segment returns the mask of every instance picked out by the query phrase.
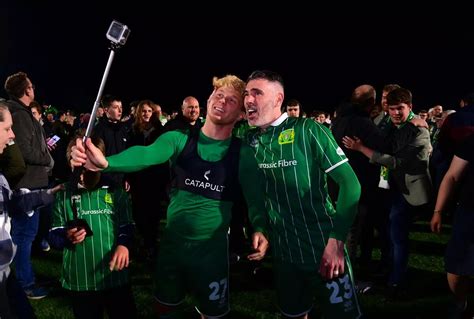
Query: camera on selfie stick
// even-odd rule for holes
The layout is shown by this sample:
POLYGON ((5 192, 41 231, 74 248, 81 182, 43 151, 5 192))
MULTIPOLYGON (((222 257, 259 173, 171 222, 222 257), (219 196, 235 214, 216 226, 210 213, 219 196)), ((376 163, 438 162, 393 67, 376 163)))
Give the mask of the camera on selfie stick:
MULTIPOLYGON (((125 25, 115 20, 111 24, 106 34, 107 39, 111 41, 109 58, 104 72, 97 96, 94 104, 86 131, 86 132, 83 138, 84 145, 87 138, 91 136, 92 130, 95 124, 97 108, 99 107, 105 85, 115 53, 115 51, 122 47, 126 42, 130 33, 130 29, 125 25)), ((82 167, 76 167, 72 174, 70 182, 70 189, 73 195, 71 198, 71 203, 73 210, 73 220, 68 223, 68 228, 86 229, 87 236, 92 236, 92 231, 87 223, 84 219, 79 219, 77 210, 80 203, 80 197, 76 196, 77 190, 77 185, 80 179, 80 176, 85 168, 82 167)))
POLYGON ((119 22, 114 20, 110 26, 107 32, 106 37, 111 41, 112 45, 115 45, 119 47, 124 45, 125 44, 130 33, 130 29, 125 25, 124 25, 119 22))
POLYGON ((115 51, 122 47, 126 42, 130 33, 130 29, 125 25, 115 20, 113 20, 105 36, 111 41, 110 51, 111 50, 107 64, 102 79, 98 94, 92 110, 88 125, 86 131, 83 141, 90 137, 92 130, 95 124, 96 116, 96 112, 99 105, 110 69, 115 53, 115 51))

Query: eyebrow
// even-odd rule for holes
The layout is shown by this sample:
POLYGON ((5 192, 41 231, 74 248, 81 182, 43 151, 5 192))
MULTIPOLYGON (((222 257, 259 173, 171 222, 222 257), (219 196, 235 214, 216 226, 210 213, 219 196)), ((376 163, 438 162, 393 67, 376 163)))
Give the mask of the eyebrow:
POLYGON ((248 91, 255 93, 263 93, 263 90, 262 90, 258 88, 253 88, 249 90, 245 90, 245 92, 250 92, 248 91))

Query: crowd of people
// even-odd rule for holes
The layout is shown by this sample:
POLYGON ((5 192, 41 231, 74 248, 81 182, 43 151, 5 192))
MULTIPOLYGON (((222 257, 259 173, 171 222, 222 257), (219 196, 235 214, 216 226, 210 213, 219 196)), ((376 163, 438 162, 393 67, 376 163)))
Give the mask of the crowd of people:
POLYGON ((86 114, 75 120, 72 112, 57 112, 55 120, 49 115, 45 118, 40 104, 35 101, 35 87, 26 73, 19 72, 7 78, 4 86, 10 100, 0 102, 0 181, 4 189, 0 246, 0 318, 35 318, 27 299, 39 299, 47 296, 48 290, 37 284, 31 260, 31 250, 35 238, 45 251, 51 247, 64 251, 60 284, 70 297, 75 318, 100 318, 105 310, 110 318, 136 318, 137 314, 128 267, 134 251, 155 265, 153 292, 158 318, 173 318, 188 294, 193 295, 201 318, 223 318, 231 311, 229 300, 229 237, 245 228, 250 231, 248 260, 258 262, 270 254, 278 308, 284 318, 307 318, 316 301, 325 317, 359 318, 363 316, 356 294, 369 293, 374 284, 361 280, 373 266, 374 233, 380 245, 381 257, 375 267, 386 279, 385 284, 392 297, 400 296, 408 287, 409 231, 414 217, 429 212, 433 232, 440 232, 443 214, 456 211, 453 234, 446 253, 447 280, 454 297, 453 314, 463 316, 467 310, 468 277, 472 274, 473 247, 470 233, 472 205, 472 173, 469 169, 474 138, 474 95, 465 96, 458 112, 443 112, 441 106, 414 114, 411 91, 394 84, 385 86, 379 106, 374 86, 362 85, 354 89, 351 97, 336 110, 336 117, 316 110, 307 118, 297 99, 286 100, 284 81, 278 73, 266 70, 252 72, 245 82, 233 74, 214 78, 204 118, 200 117, 200 102, 191 95, 183 100, 180 114, 173 119, 165 118, 159 105, 150 100, 139 101, 130 115, 124 117, 122 99, 109 95, 103 97, 91 138, 82 138, 90 117, 86 114), (454 196, 454 185, 465 184, 459 197, 454 196), (162 233, 158 232, 161 218, 167 219, 162 233), (13 261, 15 272, 9 272, 13 261))

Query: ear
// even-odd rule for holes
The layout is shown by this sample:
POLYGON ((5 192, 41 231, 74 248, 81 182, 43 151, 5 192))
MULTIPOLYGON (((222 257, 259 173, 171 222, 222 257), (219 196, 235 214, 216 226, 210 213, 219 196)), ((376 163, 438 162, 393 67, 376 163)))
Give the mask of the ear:
POLYGON ((276 105, 281 109, 284 99, 284 93, 282 92, 278 92, 277 95, 276 101, 276 105))

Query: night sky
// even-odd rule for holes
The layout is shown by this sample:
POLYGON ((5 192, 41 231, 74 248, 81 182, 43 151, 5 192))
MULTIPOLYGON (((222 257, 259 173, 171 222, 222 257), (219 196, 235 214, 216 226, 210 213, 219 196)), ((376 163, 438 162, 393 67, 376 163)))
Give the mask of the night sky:
POLYGON ((437 19, 401 18, 378 20, 339 14, 309 14, 302 9, 279 15, 262 14, 258 12, 244 16, 227 12, 194 14, 192 10, 169 12, 159 8, 153 10, 149 7, 113 7, 103 10, 87 5, 52 9, 49 5, 0 4, 0 79, 2 86, 0 96, 7 97, 2 85, 8 75, 21 70, 28 74, 36 86, 37 100, 60 108, 88 111, 92 108, 110 52, 105 34, 111 22, 115 19, 127 25, 132 30, 127 44, 116 53, 105 91, 123 98, 125 105, 134 100, 149 98, 160 104, 167 110, 180 105, 183 98, 188 95, 197 96, 203 107, 211 89, 212 77, 233 73, 244 79, 255 69, 269 69, 279 72, 285 78, 286 99, 297 98, 308 113, 312 109, 331 110, 350 93, 355 86, 366 83, 373 84, 379 92, 385 83, 397 83, 413 91, 415 109, 427 108, 439 103, 448 108, 456 108, 461 96, 474 90, 474 26, 437 19))

